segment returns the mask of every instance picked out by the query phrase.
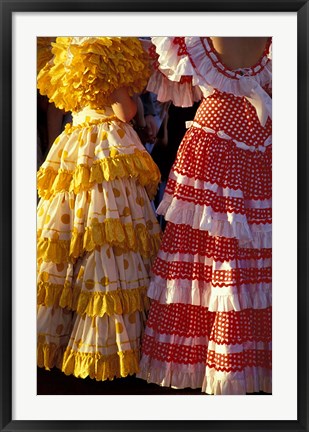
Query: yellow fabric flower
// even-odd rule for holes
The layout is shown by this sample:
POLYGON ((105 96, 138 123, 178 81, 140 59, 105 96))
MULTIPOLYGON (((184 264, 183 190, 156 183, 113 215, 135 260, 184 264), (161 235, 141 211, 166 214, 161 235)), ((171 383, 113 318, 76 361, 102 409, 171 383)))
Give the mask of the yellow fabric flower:
POLYGON ((51 43, 56 38, 48 37, 38 37, 37 40, 37 73, 51 60, 53 56, 51 43))
POLYGON ((109 105, 109 97, 114 90, 121 87, 127 87, 130 94, 141 92, 145 87, 150 74, 149 60, 138 39, 131 37, 86 37, 82 38, 66 37, 58 37, 52 45, 53 61, 46 65, 40 72, 38 76, 38 87, 41 93, 48 96, 49 100, 59 108, 69 111, 77 112, 86 106, 96 109, 109 105))

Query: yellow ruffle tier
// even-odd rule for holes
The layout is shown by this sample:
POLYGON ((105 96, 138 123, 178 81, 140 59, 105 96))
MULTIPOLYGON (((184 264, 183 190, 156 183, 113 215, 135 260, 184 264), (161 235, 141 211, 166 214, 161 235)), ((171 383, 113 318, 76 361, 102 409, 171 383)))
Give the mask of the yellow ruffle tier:
POLYGON ((64 353, 63 347, 59 347, 55 344, 38 343, 37 349, 37 362, 39 367, 49 370, 55 367, 59 368, 67 375, 73 375, 79 378, 86 378, 87 376, 98 381, 111 380, 115 378, 125 377, 137 373, 138 369, 140 354, 138 350, 130 350, 107 356, 102 355, 98 353, 82 353, 67 349, 64 353))
POLYGON ((54 366, 61 370, 62 366, 63 357, 66 347, 62 346, 53 343, 48 344, 40 340, 40 334, 37 346, 37 365, 42 368, 49 370, 51 370, 54 366))
POLYGON ((85 229, 85 232, 79 233, 74 228, 71 240, 59 240, 41 237, 41 232, 38 232, 37 251, 37 260, 41 259, 46 262, 51 262, 58 264, 69 262, 74 262, 86 252, 92 251, 95 247, 107 244, 118 248, 120 254, 130 251, 139 252, 143 257, 148 258, 154 256, 157 252, 159 248, 161 240, 161 233, 154 234, 150 234, 146 226, 140 223, 135 226, 132 223, 122 224, 119 219, 106 219, 103 223, 93 224, 85 229))
POLYGON ((37 73, 52 59, 53 55, 52 50, 52 46, 51 44, 54 39, 55 38, 47 37, 38 37, 37 40, 37 73))
POLYGON ((145 88, 150 75, 149 60, 147 55, 138 39, 133 37, 58 37, 53 45, 52 51, 54 55, 53 60, 42 69, 38 76, 38 87, 41 94, 47 95, 50 101, 55 103, 57 107, 68 111, 77 112, 87 105, 95 109, 109 104, 109 97, 114 90, 121 87, 127 87, 130 94, 139 93, 145 88))
POLYGON ((39 196, 49 200, 55 194, 62 191, 72 191, 76 194, 84 190, 89 190, 94 184, 103 182, 104 180, 109 181, 119 178, 129 177, 137 178, 140 184, 146 188, 150 199, 153 199, 157 191, 157 186, 160 180, 160 173, 158 168, 152 159, 148 152, 135 149, 134 153, 130 154, 117 155, 113 157, 108 157, 94 162, 92 166, 82 165, 78 165, 73 171, 61 170, 56 170, 50 167, 45 168, 41 167, 38 172, 37 177, 37 184, 39 196))
POLYGON ((139 350, 130 350, 107 356, 97 353, 95 354, 78 352, 67 349, 63 358, 62 371, 67 375, 73 375, 80 378, 86 378, 87 376, 98 381, 109 380, 135 374, 139 371, 139 364, 140 354, 139 350))
POLYGON ((150 303, 147 294, 147 287, 141 287, 127 290, 119 289, 114 291, 104 292, 86 292, 76 287, 73 291, 70 283, 65 283, 64 286, 41 281, 38 282, 37 305, 43 305, 47 307, 53 306, 71 309, 78 312, 79 315, 86 314, 91 317, 99 316, 101 317, 105 314, 111 315, 118 314, 129 314, 136 311, 145 311, 149 309, 150 303))

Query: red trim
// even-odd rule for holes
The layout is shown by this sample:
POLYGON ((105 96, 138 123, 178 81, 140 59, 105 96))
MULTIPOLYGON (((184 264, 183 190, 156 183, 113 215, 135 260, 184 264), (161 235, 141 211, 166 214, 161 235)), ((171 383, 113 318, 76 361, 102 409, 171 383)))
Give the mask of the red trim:
POLYGON ((272 308, 270 307, 263 309, 246 309, 241 311, 215 312, 210 312, 207 307, 196 305, 178 303, 170 304, 161 304, 157 301, 153 301, 151 307, 147 323, 147 327, 152 329, 158 335, 170 335, 172 343, 177 343, 177 337, 194 338, 205 337, 209 340, 221 345, 242 344, 249 341, 271 343, 272 327, 272 308))
MULTIPOLYGON (((237 72, 239 68, 235 70, 231 69, 223 63, 218 52, 215 49, 211 37, 201 37, 200 39, 205 52, 207 56, 212 62, 218 71, 227 77, 233 79, 237 79, 243 75, 239 72, 237 72), (204 40, 206 39, 210 47, 209 51, 206 46, 204 40), (216 58, 215 61, 210 55, 212 52, 216 58), (217 65, 222 65, 222 68, 221 68, 217 65)), ((262 66, 262 62, 269 52, 269 50, 271 43, 272 39, 271 37, 267 41, 263 53, 258 61, 251 67, 243 68, 250 72, 249 75, 254 76, 260 73, 265 67, 269 60, 268 58, 266 64, 262 66), (257 71, 253 70, 260 65, 260 69, 257 71)))
POLYGON ((155 261, 152 271, 155 275, 159 276, 166 280, 195 280, 212 284, 213 287, 221 287, 219 288, 238 286, 248 284, 271 283, 272 270, 271 267, 259 268, 237 268, 229 270, 213 270, 212 265, 205 265, 204 263, 194 262, 175 261, 167 262, 163 260, 158 256, 155 261))
MULTIPOLYGON (((265 153, 247 151, 226 145, 225 141, 202 130, 197 128, 191 128, 187 132, 182 141, 178 150, 177 157, 172 168, 175 175, 180 174, 191 178, 216 184, 222 187, 227 187, 236 190, 240 189, 243 193, 245 199, 270 199, 272 196, 272 174, 271 170, 272 162, 272 157, 271 146, 267 147, 265 153)), ((171 189, 169 185, 167 189, 171 189)))
POLYGON ((184 253, 197 254, 211 258, 216 262, 220 262, 232 260, 248 260, 271 259, 272 255, 272 251, 271 248, 256 249, 248 248, 240 248, 238 240, 235 238, 228 238, 215 236, 211 236, 207 231, 202 231, 198 229, 194 229, 190 226, 186 224, 176 224, 169 222, 165 229, 161 245, 161 249, 163 252, 176 253, 184 253))
POLYGON ((250 224, 272 224, 272 208, 245 208, 245 203, 244 198, 237 198, 221 196, 217 195, 215 192, 205 189, 198 189, 191 186, 185 185, 178 183, 173 179, 169 179, 166 189, 166 193, 181 201, 194 203, 194 205, 207 206, 211 207, 216 213, 232 213, 246 216, 247 222, 250 224))
POLYGON ((269 350, 245 350, 239 353, 223 354, 216 353, 207 349, 206 345, 200 345, 188 346, 166 343, 162 343, 147 335, 144 335, 143 344, 142 348, 143 354, 162 362, 168 363, 187 364, 193 365, 199 363, 205 363, 208 367, 213 368, 219 371, 231 372, 242 371, 247 367, 260 367, 268 369, 271 369, 272 352, 269 350))
MULTIPOLYGON (((194 69, 196 69, 196 68, 195 64, 188 51, 187 52, 187 47, 185 41, 185 37, 176 37, 172 40, 174 44, 179 46, 178 50, 177 55, 181 57, 182 56, 187 56, 189 59, 194 69)), ((183 76, 187 78, 189 76, 183 76)), ((192 77, 191 78, 192 80, 192 77)))

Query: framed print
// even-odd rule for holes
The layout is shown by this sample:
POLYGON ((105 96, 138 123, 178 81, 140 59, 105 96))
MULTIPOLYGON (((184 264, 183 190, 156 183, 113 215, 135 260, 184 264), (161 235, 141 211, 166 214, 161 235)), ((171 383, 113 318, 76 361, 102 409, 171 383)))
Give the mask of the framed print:
MULTIPOLYGON (((1 0, 1 430, 285 430, 308 431, 308 253, 307 254, 308 224, 307 185, 308 185, 308 1, 195 1, 195 2, 92 1, 17 1, 1 0), (160 45, 162 59, 170 49, 167 41, 170 39, 177 45, 176 57, 189 55, 190 63, 182 62, 182 79, 177 82, 193 85, 197 101, 215 94, 213 81, 201 82, 198 53, 192 62, 191 54, 198 52, 197 42, 189 51, 189 40, 199 40, 200 46, 208 54, 211 67, 221 68, 220 86, 225 78, 246 82, 248 76, 257 86, 238 95, 245 96, 246 113, 242 122, 241 107, 235 108, 233 123, 241 122, 238 136, 227 130, 217 132, 215 102, 207 108, 212 113, 206 126, 198 125, 197 117, 187 119, 188 134, 218 134, 213 139, 228 142, 245 153, 256 155, 260 168, 247 171, 247 177, 258 177, 263 184, 262 192, 244 200, 257 220, 260 214, 271 214, 271 200, 273 205, 273 240, 266 240, 269 223, 266 215, 262 222, 251 223, 265 226, 254 239, 250 250, 253 255, 245 259, 247 251, 244 246, 236 257, 221 262, 230 262, 231 274, 242 271, 237 266, 247 260, 251 266, 258 251, 257 266, 252 271, 259 275, 251 284, 261 284, 261 273, 269 285, 270 276, 273 280, 273 302, 265 295, 251 308, 249 300, 243 300, 243 323, 252 320, 251 310, 262 330, 256 341, 249 336, 244 355, 236 342, 222 342, 214 355, 213 365, 217 363, 223 377, 230 372, 225 363, 227 344, 238 346, 230 353, 236 366, 246 356, 247 368, 251 370, 251 356, 255 349, 263 357, 259 371, 272 361, 273 371, 267 375, 274 382, 271 389, 265 376, 263 389, 254 385, 253 378, 241 391, 236 383, 233 391, 222 390, 223 386, 216 382, 218 391, 203 379, 203 389, 200 381, 196 386, 192 383, 180 385, 171 379, 165 387, 165 378, 155 384, 150 370, 136 379, 133 354, 127 362, 123 360, 123 378, 112 379, 118 372, 109 373, 97 362, 93 368, 85 366, 91 357, 87 351, 74 355, 83 364, 76 373, 69 358, 64 373, 55 367, 56 361, 48 363, 53 342, 48 346, 46 336, 52 337, 50 328, 42 330, 44 350, 38 354, 39 367, 37 371, 36 332, 40 338, 40 327, 45 319, 37 320, 37 306, 49 308, 51 318, 62 301, 64 311, 76 310, 85 323, 89 316, 89 329, 98 332, 100 316, 108 316, 105 328, 112 329, 113 334, 124 347, 139 326, 139 319, 146 325, 144 344, 151 339, 152 330, 139 317, 147 314, 140 305, 131 310, 127 299, 127 312, 115 305, 120 298, 112 296, 114 303, 98 306, 91 296, 96 279, 89 275, 83 279, 89 268, 84 261, 74 261, 70 278, 77 286, 80 277, 85 285, 86 306, 73 306, 73 299, 56 298, 57 282, 49 283, 50 275, 58 280, 62 271, 62 262, 59 258, 66 246, 65 235, 72 208, 80 220, 93 207, 93 222, 111 209, 103 209, 100 196, 111 196, 118 204, 126 194, 126 204, 132 199, 128 195, 134 196, 134 206, 137 206, 136 220, 145 219, 138 227, 134 225, 136 233, 123 234, 123 250, 119 242, 110 240, 111 247, 104 252, 108 258, 111 250, 120 275, 129 275, 130 261, 132 268, 138 267, 138 280, 150 265, 142 253, 134 259, 123 251, 131 248, 130 241, 139 232, 139 239, 156 235, 153 226, 156 222, 145 209, 145 197, 140 186, 148 185, 149 179, 117 143, 107 149, 113 159, 113 169, 135 170, 127 184, 114 183, 112 189, 100 190, 100 185, 111 178, 109 166, 88 172, 86 155, 81 163, 79 176, 85 180, 88 174, 101 180, 86 181, 99 191, 95 198, 83 188, 85 183, 78 189, 78 179, 71 190, 64 177, 74 176, 70 167, 73 158, 73 133, 80 138, 76 139, 76 154, 83 148, 85 141, 94 143, 98 136, 103 143, 113 132, 118 140, 126 140, 129 135, 128 146, 134 147, 135 135, 147 126, 139 126, 135 116, 129 118, 131 130, 114 126, 114 113, 95 106, 96 116, 92 122, 89 113, 77 121, 75 115, 78 109, 74 98, 75 90, 77 95, 81 85, 76 80, 81 64, 72 62, 81 46, 87 50, 88 39, 103 39, 90 60, 94 62, 82 72, 92 84, 95 80, 93 64, 98 64, 95 58, 98 51, 104 57, 105 44, 110 47, 110 39, 138 39, 149 48, 151 41, 160 45), (41 92, 66 111, 72 112, 69 122, 74 121, 66 126, 62 125, 66 142, 62 150, 42 156, 43 169, 37 180, 37 143, 45 140, 38 127, 41 104, 49 100, 38 100, 37 84, 41 92), (229 60, 221 61, 213 40, 226 36, 236 39, 258 37, 265 39, 263 55, 250 67, 227 66, 229 60), (49 81, 49 67, 37 82, 37 43, 48 38, 53 43, 57 37, 55 52, 66 52, 65 58, 60 53, 53 79, 49 81), (60 226, 52 225, 53 236, 48 244, 50 252, 45 249, 42 261, 48 264, 37 267, 37 232, 49 229, 47 216, 42 224, 35 214, 38 205, 37 186, 43 185, 38 215, 43 215, 48 206, 48 217, 53 213, 60 226), (66 163, 68 168, 60 169, 62 177, 57 178, 62 200, 53 210, 51 184, 48 180, 53 165, 66 163), (246 144, 247 137, 244 124, 250 116, 251 109, 257 122, 257 129, 264 142, 256 148, 246 144), (57 74, 65 73, 71 80, 68 88, 75 89, 63 95, 57 86, 57 74), (37 280, 46 291, 48 286, 53 291, 46 303, 36 300, 37 280), (270 127, 273 126, 273 153, 266 165, 267 148, 271 142, 270 127), (82 191, 77 208, 71 206, 69 197, 82 191), (269 80, 268 60, 273 61, 272 101, 269 80), (267 194, 266 171, 272 177, 273 191, 267 194), (81 134, 80 125, 93 132, 81 134), (49 243, 60 245, 55 253, 49 243), (267 136, 259 128, 261 124, 267 130, 267 136), (268 314, 273 303, 273 318, 268 314), (64 48, 69 39, 70 49, 64 48), (68 72, 73 63, 72 76, 68 72), (264 70, 260 78, 253 78, 264 70), (131 185, 138 178, 138 186, 131 185), (147 234, 141 229, 147 225, 147 234), (273 249, 272 259, 268 251, 273 249), (270 334, 272 332, 272 355, 270 334), (116 187, 123 188, 121 194, 116 187), (116 162, 130 159, 130 162, 116 162)), ((186 241, 189 251, 177 255, 179 269, 188 265, 189 255, 199 256, 206 253, 192 252, 194 240, 199 245, 205 235, 201 229, 196 241, 192 232, 186 241)), ((185 160, 195 152, 197 147, 189 146, 180 168, 183 183, 177 186, 184 195, 191 188, 185 160)), ((231 207, 239 198, 240 187, 237 182, 224 185, 219 199, 227 198, 231 207)), ((217 223, 219 241, 230 244, 246 235, 237 229, 232 234, 217 223)), ((83 237, 83 246, 87 252, 93 250, 101 251, 103 242, 93 235, 95 222, 91 226, 89 238, 83 237)), ((118 52, 126 52, 131 64, 143 70, 142 61, 139 64, 136 55, 136 45, 119 45, 118 52)), ((171 308, 166 321, 179 319, 178 304, 182 304, 176 294, 165 303, 171 308)), ((130 82, 131 69, 119 61, 122 75, 111 76, 109 82, 130 82)), ((94 346, 101 344, 77 332, 72 346, 94 346)), ((155 168, 143 146, 135 149, 149 169, 148 176, 154 176, 155 168)), ((161 351, 154 354, 154 365, 164 350, 164 343, 174 345, 166 329, 160 334, 161 351)), ((185 228, 189 206, 177 207, 177 224, 185 228)), ((230 326, 223 323, 233 306, 223 306, 216 338, 222 329, 230 326)), ((95 270, 101 289, 112 284, 111 279, 95 270)), ((179 234, 176 229, 165 249, 174 250, 179 234)), ((61 338, 64 333, 64 321, 59 321, 53 331, 61 338)), ((107 358, 113 351, 94 351, 93 358, 107 358)), ((134 84, 135 94, 143 91, 139 87, 144 79, 142 72, 134 84)), ((211 264, 226 275, 230 269, 227 264, 211 264)), ((203 180, 208 196, 214 192, 213 183, 203 180)), ((183 313, 183 321, 191 314, 192 324, 196 318, 190 307, 183 313)), ((86 99, 102 98, 101 92, 87 93, 86 99)), ((207 221, 207 231, 212 235, 213 216, 207 221)), ((204 166, 208 162, 198 155, 195 163, 204 166)), ((155 89, 159 83, 148 81, 148 89, 155 89)), ((136 250, 150 251, 145 246, 136 246, 136 250)), ((197 336, 200 343, 207 337, 204 334, 197 336)), ((118 104, 117 93, 110 92, 118 104)), ((218 162, 218 167, 208 169, 224 170, 218 162)), ((191 358, 188 361, 192 370, 194 362, 191 358)), ((107 60, 100 67, 109 68, 107 60)), ((155 57, 154 64, 164 61, 155 57)), ((135 286, 132 281, 130 288, 133 293, 135 286)), ((153 315, 155 300, 150 307, 153 315)), ((230 209, 229 216, 238 212, 230 209)), ((70 271, 67 263, 66 278, 70 271)), ((247 272, 249 264, 243 264, 247 272)), ((171 122, 172 112, 168 105, 171 122)), ((185 338, 184 347, 190 338, 185 338)))

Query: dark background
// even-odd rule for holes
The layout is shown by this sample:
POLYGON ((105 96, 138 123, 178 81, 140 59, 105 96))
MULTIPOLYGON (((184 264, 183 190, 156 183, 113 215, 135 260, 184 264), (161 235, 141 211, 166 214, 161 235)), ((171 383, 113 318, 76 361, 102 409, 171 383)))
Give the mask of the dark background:
MULTIPOLYGON (((200 395, 201 397, 208 396, 199 389, 173 389, 159 386, 155 384, 151 384, 141 379, 132 376, 99 382, 88 377, 84 379, 74 377, 73 375, 67 376, 62 372, 55 368, 50 371, 39 368, 37 370, 37 394, 40 395, 171 395, 200 395)), ((266 393, 260 392, 255 394, 266 395, 266 393)))

